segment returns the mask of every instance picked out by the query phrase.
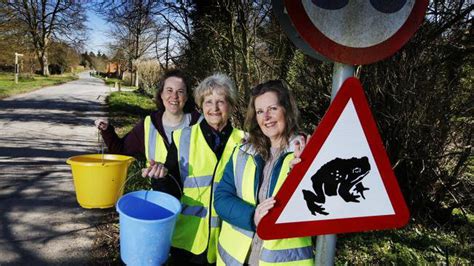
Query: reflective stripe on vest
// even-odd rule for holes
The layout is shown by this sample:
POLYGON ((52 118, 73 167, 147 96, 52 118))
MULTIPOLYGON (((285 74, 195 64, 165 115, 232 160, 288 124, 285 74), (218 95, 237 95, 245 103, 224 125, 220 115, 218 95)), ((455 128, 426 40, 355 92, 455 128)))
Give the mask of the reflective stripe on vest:
POLYGON ((217 240, 221 224, 221 221, 214 210, 212 202, 214 196, 213 192, 222 177, 224 167, 227 161, 230 157, 233 149, 240 141, 243 136, 243 132, 234 128, 227 142, 220 160, 218 161, 214 153, 207 143, 198 123, 197 125, 178 130, 173 133, 173 139, 176 144, 178 158, 180 177, 183 184, 183 195, 181 199, 182 207, 182 211, 178 217, 172 244, 175 247, 187 250, 195 254, 200 254, 208 248, 207 257, 209 263, 216 262, 217 244, 217 240))
POLYGON ((185 178, 183 184, 184 188, 193 188, 206 187, 208 186, 212 183, 213 179, 212 181, 213 176, 212 175, 208 175, 206 176, 202 176, 191 178, 185 178))
MULTIPOLYGON (((260 255, 259 265, 314 265, 312 244, 310 236, 301 238, 295 238, 263 241, 263 246, 260 255)), ((219 256, 217 262, 218 265, 240 265, 244 264, 251 247, 252 240, 254 232, 245 230, 229 224, 224 221, 219 239, 219 256)), ((254 190, 255 181, 256 165, 252 156, 240 148, 235 150, 232 158, 234 169, 234 181, 236 188, 236 194, 246 202, 255 206, 257 196, 254 190)), ((276 195, 286 178, 289 171, 289 163, 294 158, 293 154, 287 154, 283 160, 281 170, 278 174, 278 178, 273 191, 272 196, 276 195)))
POLYGON ((149 160, 154 160, 158 162, 164 163, 166 159, 167 153, 168 152, 163 138, 155 127, 151 120, 151 116, 147 116, 144 121, 144 129, 145 151, 145 155, 147 159, 147 165, 149 160))
POLYGON ((181 214, 188 215, 190 215, 200 217, 202 218, 207 216, 207 208, 202 206, 191 206, 184 204, 182 204, 182 209, 181 214))
POLYGON ((218 251, 219 257, 217 263, 219 265, 225 264, 227 266, 239 266, 243 264, 235 259, 229 254, 225 251, 225 250, 221 245, 219 241, 218 246, 218 251))
POLYGON ((260 260, 269 263, 280 263, 285 262, 298 261, 312 259, 314 255, 311 246, 307 246, 305 247, 288 249, 278 250, 270 250, 263 247, 260 256, 260 260))

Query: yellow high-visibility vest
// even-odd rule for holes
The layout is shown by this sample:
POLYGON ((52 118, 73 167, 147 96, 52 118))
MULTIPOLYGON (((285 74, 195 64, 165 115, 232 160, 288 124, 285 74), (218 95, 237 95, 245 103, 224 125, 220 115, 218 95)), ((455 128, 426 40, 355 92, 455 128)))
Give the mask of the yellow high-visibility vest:
POLYGON ((152 122, 150 116, 147 116, 144 121, 144 130, 145 150, 145 154, 147 161, 147 166, 149 161, 152 160, 162 163, 166 161, 168 151, 166 147, 165 141, 152 122))
POLYGON ((176 144, 178 156, 180 177, 183 185, 183 195, 181 198, 182 210, 178 217, 172 242, 172 246, 186 250, 197 255, 202 253, 207 249, 207 259, 209 263, 215 263, 216 259, 217 245, 218 236, 220 231, 221 222, 213 206, 214 192, 215 188, 221 179, 227 162, 230 158, 234 147, 239 144, 244 135, 243 131, 233 129, 219 161, 215 154, 206 141, 199 124, 196 125, 178 130, 173 133, 173 139, 176 144))
MULTIPOLYGON (((275 240, 264 240, 259 259, 259 266, 272 265, 280 265, 284 266, 297 265, 314 265, 314 258, 311 237, 302 237, 300 238, 291 238, 275 240)), ((217 265, 243 265, 250 251, 252 242, 255 232, 243 229, 223 221, 221 231, 218 242, 218 252, 217 265)), ((236 149, 232 156, 233 164, 234 168, 233 172, 237 196, 255 207, 258 195, 254 191, 256 168, 256 164, 252 155, 246 152, 242 147, 236 149)), ((272 175, 278 177, 272 196, 276 195, 287 176, 290 169, 289 164, 294 157, 293 153, 287 153, 283 159, 280 172, 272 175)))

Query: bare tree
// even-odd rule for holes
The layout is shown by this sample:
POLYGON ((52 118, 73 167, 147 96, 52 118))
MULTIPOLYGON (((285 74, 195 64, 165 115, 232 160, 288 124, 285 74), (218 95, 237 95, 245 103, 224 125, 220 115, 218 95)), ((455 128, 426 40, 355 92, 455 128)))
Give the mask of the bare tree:
POLYGON ((128 68, 132 74, 132 84, 138 85, 138 74, 133 63, 142 58, 150 49, 154 43, 155 39, 156 25, 153 19, 153 13, 155 9, 159 7, 159 2, 155 1, 140 0, 134 1, 110 1, 102 1, 96 8, 97 12, 103 16, 114 26, 111 34, 114 42, 111 46, 112 50, 122 49, 124 52, 128 62, 128 68))
POLYGON ((157 31, 155 42, 155 47, 156 57, 159 61, 163 69, 168 69, 172 63, 176 64, 176 59, 180 57, 180 53, 182 53, 182 48, 187 46, 193 41, 192 36, 192 29, 190 13, 193 8, 193 1, 189 0, 184 0, 180 1, 163 1, 161 8, 154 11, 155 19, 159 27, 157 31))
POLYGON ((59 40, 68 43, 74 43, 76 47, 82 45, 85 39, 85 27, 84 22, 86 19, 85 11, 80 1, 45 1, 33 0, 25 1, 0 1, 0 11, 4 21, 13 21, 17 22, 17 29, 24 31, 28 36, 27 40, 34 49, 38 61, 40 65, 42 74, 46 76, 49 75, 48 63, 48 55, 49 49, 53 40, 59 40))

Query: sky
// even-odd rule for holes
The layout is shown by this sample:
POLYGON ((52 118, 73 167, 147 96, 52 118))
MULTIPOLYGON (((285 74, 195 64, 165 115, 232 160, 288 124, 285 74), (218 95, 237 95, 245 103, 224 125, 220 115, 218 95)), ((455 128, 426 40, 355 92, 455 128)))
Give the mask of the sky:
POLYGON ((86 24, 89 29, 89 40, 86 45, 86 49, 89 53, 91 51, 97 54, 99 50, 102 53, 107 53, 107 44, 108 40, 107 33, 110 26, 107 22, 100 17, 91 10, 90 9, 87 13, 88 20, 86 24))

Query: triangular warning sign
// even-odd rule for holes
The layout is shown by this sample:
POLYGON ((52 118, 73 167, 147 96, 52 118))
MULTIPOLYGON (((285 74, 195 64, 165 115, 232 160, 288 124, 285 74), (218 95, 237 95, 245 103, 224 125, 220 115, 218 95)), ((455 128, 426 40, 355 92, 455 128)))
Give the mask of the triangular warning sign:
POLYGON ((409 213, 384 148, 359 79, 349 78, 344 83, 307 145, 301 156, 302 162, 296 165, 287 178, 277 195, 275 207, 263 218, 257 229, 258 235, 263 239, 275 239, 352 232, 402 227, 409 221, 409 213))

